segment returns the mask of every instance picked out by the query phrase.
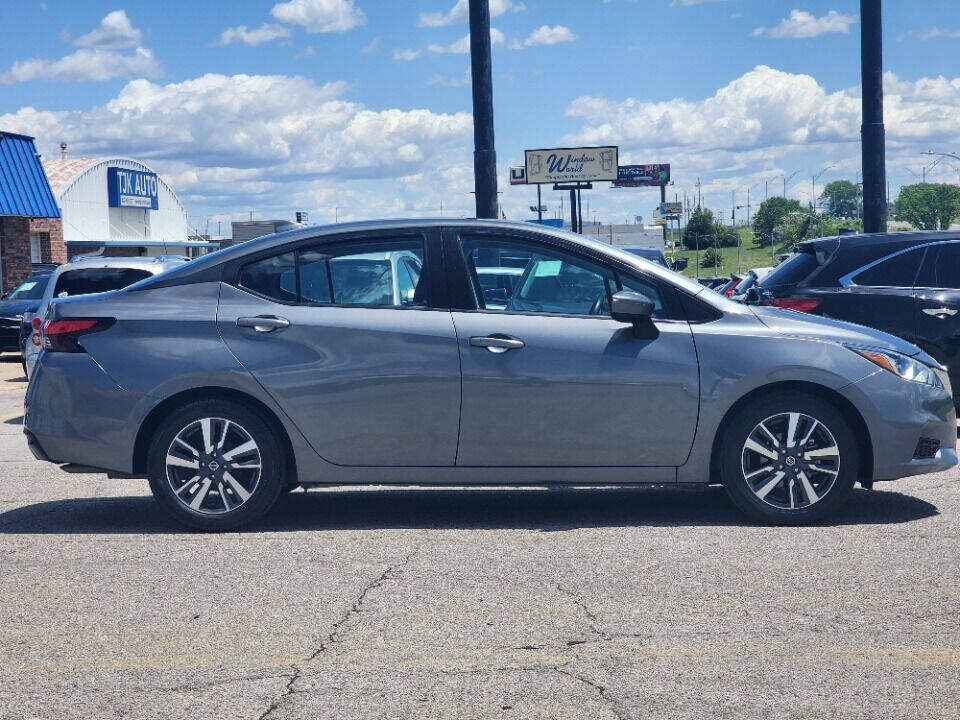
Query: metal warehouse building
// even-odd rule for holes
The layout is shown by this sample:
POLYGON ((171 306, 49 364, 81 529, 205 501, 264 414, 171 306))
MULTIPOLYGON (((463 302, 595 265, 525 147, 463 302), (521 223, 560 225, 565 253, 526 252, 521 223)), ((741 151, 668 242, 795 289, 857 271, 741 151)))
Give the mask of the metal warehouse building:
POLYGON ((198 254, 217 247, 216 243, 191 241, 184 207, 172 188, 148 166, 134 159, 120 157, 44 159, 43 164, 62 216, 63 236, 68 256, 101 253, 108 256, 127 255, 198 254))

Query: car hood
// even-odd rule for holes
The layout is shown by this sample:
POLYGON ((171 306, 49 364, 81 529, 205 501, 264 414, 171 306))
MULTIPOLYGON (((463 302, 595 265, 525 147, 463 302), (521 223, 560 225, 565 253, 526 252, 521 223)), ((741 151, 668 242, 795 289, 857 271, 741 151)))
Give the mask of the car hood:
POLYGON ((895 352, 912 357, 922 353, 920 348, 898 337, 878 330, 847 322, 780 308, 750 305, 750 308, 762 323, 771 329, 784 335, 829 341, 876 348, 895 352))
POLYGON ((26 312, 34 312, 39 304, 39 300, 15 300, 11 301, 4 301, 0 302, 0 317, 13 317, 24 314, 26 312))

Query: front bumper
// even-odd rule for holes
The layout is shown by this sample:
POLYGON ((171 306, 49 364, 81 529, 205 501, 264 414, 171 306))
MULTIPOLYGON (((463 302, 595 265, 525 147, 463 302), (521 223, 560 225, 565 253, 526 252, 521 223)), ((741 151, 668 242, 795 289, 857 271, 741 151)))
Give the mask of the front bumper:
POLYGON ((886 370, 879 370, 864 379, 840 390, 859 411, 867 426, 873 453, 872 479, 879 481, 945 471, 957 465, 957 417, 949 385, 944 389, 904 380, 886 370), (931 457, 917 456, 922 439, 926 443, 937 443, 939 447, 931 457))

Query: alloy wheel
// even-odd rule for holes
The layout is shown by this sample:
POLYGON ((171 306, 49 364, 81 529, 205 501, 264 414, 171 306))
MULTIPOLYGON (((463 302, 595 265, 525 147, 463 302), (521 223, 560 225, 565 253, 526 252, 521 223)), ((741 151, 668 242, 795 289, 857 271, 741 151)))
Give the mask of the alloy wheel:
POLYGON ((167 480, 177 500, 190 510, 204 514, 215 515, 234 511, 247 502, 256 490, 261 476, 261 455, 259 446, 248 431, 235 421, 214 417, 204 417, 190 423, 175 436, 167 451, 165 462, 167 480))
POLYGON ((797 412, 783 412, 768 417, 756 425, 747 437, 741 452, 743 477, 753 494, 764 503, 781 510, 795 510, 809 507, 824 498, 831 490, 840 472, 840 450, 834 435, 825 424, 812 416, 797 412))

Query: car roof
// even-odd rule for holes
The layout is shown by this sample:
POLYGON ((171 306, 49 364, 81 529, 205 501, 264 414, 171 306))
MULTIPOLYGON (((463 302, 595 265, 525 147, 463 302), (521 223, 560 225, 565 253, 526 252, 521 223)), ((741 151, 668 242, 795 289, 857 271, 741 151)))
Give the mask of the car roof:
POLYGON ((806 250, 815 249, 821 246, 841 246, 846 249, 883 245, 897 246, 954 240, 960 240, 960 231, 896 231, 879 233, 858 233, 818 238, 804 241, 797 244, 797 248, 806 250))

